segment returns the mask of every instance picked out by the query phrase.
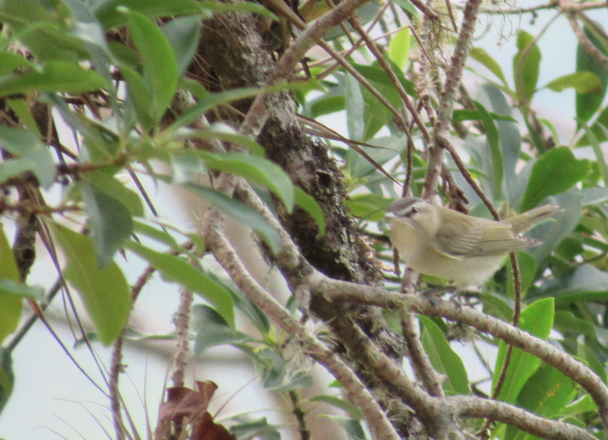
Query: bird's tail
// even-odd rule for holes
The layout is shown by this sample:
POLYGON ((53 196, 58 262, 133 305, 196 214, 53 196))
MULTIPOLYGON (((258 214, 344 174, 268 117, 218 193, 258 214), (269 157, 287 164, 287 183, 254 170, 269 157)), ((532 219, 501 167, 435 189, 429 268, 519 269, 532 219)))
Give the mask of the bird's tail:
POLYGON ((558 213, 564 211, 559 206, 553 205, 544 205, 503 220, 503 221, 512 225, 513 231, 518 234, 526 231, 535 225, 548 219, 558 213))

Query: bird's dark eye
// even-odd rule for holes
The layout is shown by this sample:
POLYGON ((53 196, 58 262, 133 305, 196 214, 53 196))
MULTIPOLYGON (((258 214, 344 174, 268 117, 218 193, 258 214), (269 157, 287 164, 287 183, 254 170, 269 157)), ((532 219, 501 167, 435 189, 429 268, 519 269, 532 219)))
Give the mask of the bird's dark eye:
POLYGON ((418 212, 418 208, 412 207, 410 211, 410 214, 416 214, 418 212))

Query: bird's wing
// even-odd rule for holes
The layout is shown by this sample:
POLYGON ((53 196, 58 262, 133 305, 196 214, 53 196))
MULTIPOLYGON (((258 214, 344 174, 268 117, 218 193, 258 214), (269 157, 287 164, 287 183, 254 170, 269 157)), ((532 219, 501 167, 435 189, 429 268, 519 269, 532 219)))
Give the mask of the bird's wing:
MULTIPOLYGON (((513 232, 511 224, 503 222, 492 222, 481 226, 483 230, 483 234, 480 240, 466 255, 470 257, 474 256, 495 255, 523 249, 529 247, 541 244, 537 240, 529 239, 523 237, 513 232)), ((483 222, 490 222, 487 219, 483 222)))
POLYGON ((483 235, 483 225, 479 224, 478 219, 473 217, 462 215, 457 222, 442 221, 441 226, 437 232, 436 239, 437 250, 447 256, 455 258, 461 258, 466 256, 477 247, 483 235))

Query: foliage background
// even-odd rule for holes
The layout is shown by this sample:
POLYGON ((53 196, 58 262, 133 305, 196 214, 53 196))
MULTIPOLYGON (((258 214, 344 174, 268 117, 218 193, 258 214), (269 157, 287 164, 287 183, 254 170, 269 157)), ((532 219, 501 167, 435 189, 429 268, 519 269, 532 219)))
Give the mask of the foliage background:
MULTIPOLYGON (((224 318, 198 306, 217 339, 198 343, 230 342, 258 350, 268 346, 268 360, 249 354, 266 368, 266 388, 277 388, 268 375, 289 373, 276 356, 284 356, 283 338, 269 333, 265 320, 249 315, 264 337, 256 341, 234 331, 232 305, 225 286, 186 267, 185 261, 152 252, 169 248, 188 255, 160 225, 147 213, 157 231, 153 233, 148 223, 132 223, 144 215, 142 199, 120 184, 127 170, 149 179, 151 159, 164 162, 169 166, 151 176, 200 195, 225 214, 243 219, 264 235, 271 247, 280 245, 275 231, 241 204, 235 204, 200 185, 194 175, 206 169, 237 173, 256 185, 266 200, 271 192, 289 209, 295 196, 285 174, 260 158, 181 150, 183 145, 209 149, 203 138, 237 142, 255 153, 262 150, 247 137, 223 129, 195 126, 199 131, 175 132, 166 127, 196 123, 205 111, 211 120, 233 120, 216 107, 217 78, 196 77, 198 82, 180 79, 196 48, 198 22, 202 16, 208 23, 226 16, 212 12, 220 5, 179 2, 145 7, 136 2, 4 2, 1 9, 4 26, 4 69, 0 87, 5 103, 5 120, 0 135, 5 152, 2 173, 7 191, 3 204, 7 236, 15 229, 28 232, 27 221, 42 222, 54 231, 38 230, 45 242, 60 246, 67 259, 66 277, 79 294, 102 342, 111 343, 121 331, 130 308, 126 283, 121 280, 115 258, 133 283, 140 271, 126 265, 116 251, 126 245, 131 264, 135 253, 154 264, 168 279, 202 295, 224 318), (71 145, 47 130, 61 115, 83 145, 71 145), (128 84, 128 96, 109 87, 110 64, 117 67, 128 84), (58 165, 44 143, 69 159, 70 149, 78 154, 77 161, 58 165), (167 24, 160 34, 153 19, 177 14, 186 16, 167 24), (93 242, 69 231, 79 231, 87 218, 93 242), (141 245, 128 240, 133 230, 149 238, 141 245), (94 113, 104 106, 114 111, 115 121, 94 113), (65 214, 74 221, 65 229, 55 222, 65 214), (38 200, 36 184, 41 183, 48 204, 38 200), (188 115, 191 95, 200 102, 188 115), (173 94, 178 89, 191 93, 175 100, 173 94), (115 28, 108 46, 103 32, 115 28), (76 64, 89 59, 99 74, 92 72, 87 64, 76 64), (128 4, 130 10, 115 10, 118 3, 128 4), (97 274, 98 264, 113 272, 97 274), (38 113, 53 105, 55 114, 38 113), (101 88, 108 92, 100 96, 94 91, 101 88)), ((455 116, 464 119, 471 136, 460 151, 470 157, 469 166, 494 204, 530 208, 551 195, 567 212, 555 222, 532 232, 547 244, 519 257, 525 294, 534 279, 537 283, 524 297, 524 307, 541 297, 555 298, 556 307, 546 299, 523 311, 521 326, 546 339, 552 326, 555 338, 567 352, 585 360, 605 384, 604 299, 607 284, 605 270, 605 163, 600 151, 606 134, 595 119, 605 117, 600 104, 605 100, 606 70, 589 58, 566 64, 568 74, 578 70, 580 76, 563 78, 552 87, 579 87, 578 108, 560 102, 560 112, 581 118, 578 129, 564 130, 560 119, 535 110, 542 93, 535 90, 548 82, 534 79, 545 66, 545 49, 537 52, 528 35, 520 32, 506 43, 528 52, 519 74, 504 73, 513 100, 504 100, 495 86, 474 84, 480 80, 471 74, 466 82, 480 106, 462 111, 471 101, 461 95, 455 116), (597 139, 575 149, 585 131, 583 120, 589 123, 597 139), (505 116, 517 103, 516 123, 488 115, 483 108, 505 116), (509 156, 519 133, 531 150, 509 156), (544 324, 541 330, 525 326, 531 322, 544 324), (594 68, 595 75, 580 74, 594 68), (543 158, 531 166, 534 156, 543 158), (515 177, 514 163, 520 160, 515 177)), ((392 117, 351 78, 339 72, 327 82, 291 86, 303 106, 301 112, 310 118, 346 108, 346 133, 350 139, 404 148, 406 143, 392 117), (383 140, 370 141, 369 135, 384 125, 383 140)), ((516 358, 501 400, 518 404, 547 417, 566 419, 599 435, 597 412, 587 397, 574 409, 565 410, 567 404, 585 394, 538 360, 516 358), (530 398, 541 387, 566 390, 544 414, 530 398), (515 383, 513 376, 532 381, 547 377, 550 383, 515 383)), ((344 159, 344 189, 353 195, 347 205, 360 220, 356 224, 374 233, 384 228, 381 214, 389 200, 378 196, 396 197, 399 189, 354 151, 336 143, 334 153, 344 159)), ((485 312, 509 322, 511 318, 512 283, 505 269, 487 286, 482 297, 466 297, 485 312)), ((454 337, 445 321, 422 319, 422 341, 436 370, 453 353, 443 341, 454 337)), ((37 289, 4 282, 2 327, 5 335, 12 333, 19 318, 20 296, 42 300, 37 289)), ((25 281, 27 261, 19 240, 2 243, 3 279, 25 281), (9 245, 17 256, 15 264, 10 261, 9 245)), ((374 58, 368 53, 351 61, 398 109, 401 105, 394 89, 378 69, 362 66, 374 58)), ((427 167, 416 127, 413 193, 418 193, 431 168, 427 167)), ((374 276, 373 260, 359 262, 367 273, 362 277, 347 266, 344 274, 321 265, 328 275, 365 284, 374 276)), ((272 150, 273 131, 257 137, 269 157, 282 165, 294 181, 295 170, 282 160, 287 150, 272 150)), ((403 170, 387 151, 368 148, 367 152, 401 181, 403 170)), ((447 57, 453 38, 445 31, 430 37, 428 51, 447 57)), ((443 386, 448 394, 467 394, 466 373, 450 374, 443 386)), ((357 230, 346 229, 347 242, 339 245, 346 253, 361 252, 357 230)), ((456 171, 453 178, 465 189, 475 215, 484 215, 484 208, 456 171)), ((318 205, 296 191, 296 202, 320 219, 318 205)), ((176 230, 200 245, 195 228, 180 222, 176 230)), ((375 249, 390 263, 386 242, 372 234, 375 249)), ((315 194, 330 229, 333 221, 327 210, 343 210, 342 205, 329 207, 315 194)), ((223 97, 227 101, 257 94, 259 90, 239 90, 223 97)), ((501 79, 469 60, 469 64, 501 88, 501 79)), ((416 74, 416 49, 412 36, 408 75, 416 74)), ((406 52, 397 50, 387 47, 391 62, 404 61, 406 52)), ((499 426, 493 434, 505 439, 522 435, 499 426)), ((298 241, 289 216, 277 205, 281 218, 298 241)), ((462 195, 452 191, 453 205, 463 207, 462 195)), ((499 13, 490 23, 500 29, 505 22, 499 13)), ((9 373, 1 381, 5 391, 12 387, 9 373)), ((290 386, 298 392, 302 384, 296 375, 290 386)), ((241 102, 232 107, 245 113, 249 104, 241 102)), ((280 40, 267 43, 280 55, 280 40)), ((432 5, 447 22, 445 7, 432 5)), ((340 49, 348 40, 328 39, 340 49)), ((221 90, 243 85, 221 82, 221 90)), ((329 174, 332 184, 338 186, 339 174, 329 174)), ((601 49, 606 42, 600 30, 597 44, 601 49)), ((564 16, 570 14, 567 3, 559 5, 564 16)), ((348 424, 347 433, 355 437, 357 429, 348 424)), ((530 35, 539 35, 541 25, 531 28, 530 35)), ((310 261, 319 264, 318 255, 307 254, 310 261)), ((110 356, 96 343, 103 359, 110 356)), ((592 26, 581 14, 574 18, 592 26)), ((489 59, 473 54, 491 67, 489 59)), ((260 14, 264 8, 248 5, 260 14)), ((432 121, 426 124, 429 130, 436 129, 432 121)), ((439 99, 429 87, 431 99, 439 99)), ((312 313, 327 319, 313 307, 312 313)), ((549 81, 561 75, 546 75, 549 81)), ((454 135, 464 128, 456 125, 454 135)), ((32 277, 43 264, 34 267, 32 277)))

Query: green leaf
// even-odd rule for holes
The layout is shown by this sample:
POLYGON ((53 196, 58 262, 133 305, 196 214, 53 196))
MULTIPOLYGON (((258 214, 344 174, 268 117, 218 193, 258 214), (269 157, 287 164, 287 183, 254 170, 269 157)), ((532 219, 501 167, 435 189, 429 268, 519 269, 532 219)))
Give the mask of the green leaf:
POLYGON ((201 115, 205 113, 211 109, 223 104, 233 101, 253 97, 262 92, 262 89, 257 87, 251 87, 249 88, 240 88, 212 94, 198 101, 198 103, 189 109, 170 126, 168 130, 172 130, 189 125, 201 115))
POLYGON ((90 238, 70 230, 58 224, 51 224, 51 228, 57 241, 64 252, 67 262, 64 272, 64 276, 77 290, 94 325, 100 340, 106 346, 111 344, 122 332, 127 322, 131 307, 130 289, 123 273, 115 262, 111 262, 103 269, 99 268, 93 244, 90 238))
MULTIPOLYGON (((581 334, 589 337, 596 338, 597 336, 594 325, 588 320, 575 317, 572 312, 565 310, 558 310, 555 314, 554 328, 565 336, 574 334, 575 335, 581 334)), ((557 302, 555 306, 558 306, 557 302)))
POLYGON ((132 241, 124 245, 129 249, 144 259, 160 272, 165 280, 169 282, 175 282, 189 290, 196 293, 211 303, 217 311, 233 329, 234 325, 234 304, 232 298, 226 289, 214 280, 185 261, 175 256, 169 254, 157 252, 147 248, 138 243, 132 241))
POLYGON ((601 83, 599 77, 594 73, 581 71, 571 74, 562 76, 548 83, 546 87, 554 91, 559 92, 569 88, 574 88, 578 94, 600 93, 601 89, 601 83))
POLYGON ((482 122, 491 154, 492 159, 491 162, 493 166, 492 180, 493 194, 494 199, 501 199, 501 188, 502 190, 504 167, 502 154, 500 146, 500 138, 498 129, 488 111, 479 102, 473 101, 479 113, 481 123, 482 122))
MULTIPOLYGON (((0 343, 17 328, 22 310, 22 298, 4 290, 0 286, 0 343)), ((0 223, 0 280, 13 282, 14 283, 19 283, 20 279, 19 271, 11 248, 4 232, 2 223, 0 223)))
POLYGON ((493 293, 482 293, 483 312, 489 315, 493 316, 506 322, 511 322, 512 320, 513 310, 512 305, 507 304, 506 298, 501 295, 493 293))
POLYGON ((144 216, 144 208, 140 196, 133 191, 129 189, 115 178, 101 171, 92 171, 82 175, 81 178, 97 188, 99 190, 121 202, 128 210, 131 215, 136 216, 144 216))
MULTIPOLYGON (((599 78, 600 84, 600 88, 596 93, 576 94, 576 115, 577 119, 588 122, 600 107, 604 99, 607 90, 608 78, 608 69, 594 56, 590 54, 579 44, 577 48, 576 68, 577 72, 588 72, 594 74, 599 78)), ((587 24, 584 28, 584 32, 593 45, 605 55, 608 55, 608 51, 602 45, 598 35, 597 36, 587 24)))
POLYGON ((435 370, 448 377, 448 381, 444 382, 443 386, 447 393, 460 394, 470 394, 471 391, 469 387, 467 374, 461 359, 452 349, 444 334, 436 324, 429 318, 422 316, 417 316, 424 327, 422 335, 422 341, 426 352, 435 370))
POLYGON ((4 163, 6 168, 3 174, 0 170, 0 181, 4 180, 9 176, 5 175, 26 170, 31 170, 39 180, 41 185, 46 188, 50 187, 55 178, 56 170, 52 155, 48 149, 38 138, 35 134, 27 130, 14 128, 0 127, 0 142, 4 148, 21 158, 17 163, 9 164, 14 160, 8 160, 4 163))
POLYGON ((203 151, 196 151, 203 159, 207 167, 239 176, 269 189, 283 202, 288 212, 291 212, 294 204, 294 191, 293 186, 289 177, 279 166, 264 158, 257 156, 253 156, 243 153, 211 153, 203 151))
POLYGON ((541 53, 537 45, 534 41, 534 37, 521 29, 517 36, 517 46, 519 50, 513 60, 514 81, 519 98, 525 102, 529 102, 535 92, 539 74, 539 70, 541 58, 541 53), (525 58, 520 61, 521 56, 525 53, 526 52, 525 58))
MULTIPOLYGON (((371 65, 366 65, 354 63, 350 64, 363 76, 370 81, 375 82, 381 85, 388 86, 395 94, 397 92, 387 73, 377 64, 371 65)), ((414 83, 406 78, 399 69, 395 69, 394 72, 403 87, 408 95, 415 97, 417 96, 414 83)))
POLYGON ((505 77, 499 64, 483 49, 474 47, 470 52, 470 56, 475 60, 483 65, 495 75, 506 87, 507 82, 505 77))
POLYGON ((199 16, 187 16, 174 19, 170 21, 161 28, 171 46, 172 50, 175 55, 178 77, 182 78, 185 74, 198 48, 201 32, 201 21, 199 16))
MULTIPOLYGON (((596 138, 598 142, 605 142, 608 138, 608 133, 605 131, 608 126, 608 107, 605 107, 599 114, 592 124, 590 128, 591 131, 596 138)), ((586 146, 590 144, 590 139, 588 134, 586 130, 582 137, 576 142, 575 147, 581 147, 586 146)), ((584 119, 580 118, 577 120, 581 121, 584 119)))
POLYGON ((146 130, 150 130, 155 125, 154 114, 153 115, 154 107, 152 96, 148 89, 147 85, 143 78, 136 70, 132 69, 124 64, 120 64, 120 69, 128 88, 128 100, 137 115, 137 118, 142 125, 146 130))
POLYGON ((192 320, 193 318, 192 329, 196 332, 194 352, 198 357, 207 349, 215 346, 224 345, 232 345, 253 340, 249 336, 233 329, 218 312, 206 305, 197 304, 192 307, 192 320))
POLYGON ((539 298, 550 297, 554 299, 557 306, 563 307, 573 302, 582 301, 590 302, 593 301, 604 301, 608 300, 608 273, 601 270, 590 264, 582 264, 570 273, 547 281, 533 292, 533 298, 539 298))
POLYGON ((279 18, 267 8, 260 4, 254 3, 246 4, 248 3, 220 3, 213 1, 203 1, 196 2, 203 10, 207 10, 215 12, 232 12, 237 11, 246 12, 250 12, 271 18, 275 21, 279 21, 279 18))
POLYGON ((323 414, 318 416, 327 418, 337 423, 345 431, 347 435, 349 440, 366 440, 368 439, 362 426, 360 421, 356 419, 339 416, 334 416, 323 414))
POLYGON ((314 219, 317 224, 319 228, 319 235, 322 236, 325 234, 326 226, 323 210, 314 198, 312 197, 299 187, 294 186, 294 198, 295 204, 302 208, 306 212, 314 219))
MULTIPOLYGON (((522 298, 525 298, 526 293, 532 284, 534 280, 537 270, 537 266, 535 258, 529 253, 522 251, 517 251, 517 256, 521 280, 521 292, 522 298)), ((507 290, 511 298, 514 298, 514 282, 512 270, 510 263, 507 265, 508 275, 508 281, 507 290)))
POLYGON ((589 171, 590 165, 589 160, 577 160, 569 148, 565 147, 558 147, 550 150, 542 154, 533 166, 531 174, 521 206, 521 212, 524 212, 538 205, 540 201, 549 196, 565 192, 567 190, 586 176, 589 171))
POLYGON ((352 214, 353 215, 362 219, 372 221, 381 221, 384 217, 388 206, 393 200, 379 196, 375 194, 358 194, 350 197, 350 200, 347 201, 347 205, 352 214))
MULTIPOLYGON (((516 348, 513 352, 504 384, 497 399, 509 403, 514 403, 527 380, 534 374, 541 361, 536 357, 523 352, 516 348)), ((547 338, 553 325, 554 309, 554 302, 552 298, 547 298, 535 302, 527 307, 521 314, 520 324, 519 328, 543 340, 547 338)), ((498 358, 497 356, 495 371, 500 371, 504 362, 507 350, 507 345, 501 340, 499 347, 498 358)), ((494 388, 498 379, 498 374, 493 375, 493 382, 492 387, 494 388)))
POLYGON ((131 214, 124 204, 116 198, 101 190, 96 186, 86 181, 81 181, 78 186, 83 200, 85 204, 85 211, 88 216, 92 236, 99 267, 104 268, 110 264, 116 251, 121 247, 131 234, 133 229, 133 224, 131 214))
POLYGON ((567 406, 560 411, 558 415, 560 417, 585 413, 588 412, 592 412, 597 413, 598 409, 597 406, 593 400, 590 395, 586 394, 581 398, 577 400, 573 403, 571 405, 567 406))
POLYGON ((185 188, 210 202, 214 207, 224 214, 243 224, 248 226, 261 235, 267 242, 275 254, 281 250, 281 241, 278 232, 270 226, 260 214, 242 203, 232 199, 223 194, 204 186, 192 183, 183 184, 185 188))
POLYGON ((330 395, 317 395, 310 399, 310 401, 315 402, 321 402, 326 403, 333 406, 341 409, 349 413, 354 419, 362 420, 364 417, 361 411, 357 406, 350 402, 342 399, 338 397, 330 395))
MULTIPOLYGON (((68 34, 68 24, 64 14, 59 13, 45 2, 38 0, 25 1, 21 0, 4 0, 0 5, 0 21, 11 26, 13 39, 18 41, 27 48, 29 53, 41 61, 58 60, 76 62, 86 58, 87 54, 81 40, 68 34)), ((3 40, 7 43, 11 41, 3 40)))
MULTIPOLYGON (((554 368, 544 363, 543 363, 534 374, 526 383, 521 392, 517 400, 517 406, 542 417, 551 418, 555 415, 565 406, 572 401, 576 394, 577 388, 572 380, 554 368)), ((508 426, 506 431, 505 440, 522 440, 528 436, 518 429, 512 426, 508 426)))
POLYGON ((585 344, 577 343, 577 357, 581 360, 585 362, 597 376, 601 379, 604 384, 607 380, 607 376, 605 367, 605 363, 600 362, 594 353, 585 344))
MULTIPOLYGON (((598 166, 601 174, 604 185, 608 185, 608 164, 607 164, 604 156, 603 151, 597 138, 590 127, 584 121, 579 119, 578 122, 579 126, 583 128, 596 157, 598 166)), ((608 133, 608 129, 604 126, 600 126, 600 128, 604 133, 604 137, 606 137, 606 133, 608 133)))
POLYGON ((34 68, 34 63, 28 60, 24 57, 16 53, 10 52, 0 52, 0 77, 4 75, 8 74, 24 66, 30 68, 34 68))
POLYGON ((23 296, 28 297, 32 299, 38 300, 42 300, 44 297, 44 288, 37 286, 29 286, 25 284, 14 281, 6 278, 0 278, 0 294, 5 294, 18 296, 23 297, 23 296))
POLYGON ((201 9, 197 2, 192 0, 172 0, 168 2, 165 0, 112 0, 105 2, 97 2, 100 6, 96 12, 98 19, 107 30, 125 24, 128 19, 120 7, 125 7, 131 10, 136 11, 151 18, 164 17, 171 17, 199 13, 201 9))
POLYGON ((350 74, 346 72, 344 79, 344 86, 347 124, 348 136, 351 139, 359 141, 364 140, 365 128, 365 120, 364 122, 365 108, 364 99, 359 82, 350 74))
POLYGON ((395 65, 402 69, 404 68, 407 60, 410 48, 410 44, 411 34, 409 28, 405 28, 396 33, 392 38, 389 44, 388 52, 391 59, 395 65))
POLYGON ((42 66, 40 70, 30 70, 25 72, 11 73, 4 75, 0 77, 0 96, 4 96, 20 94, 27 94, 33 92, 61 92, 71 94, 80 94, 85 92, 102 88, 107 85, 105 79, 97 72, 80 67, 77 63, 62 61, 50 61, 42 66))
POLYGON ((241 134, 233 128, 224 123, 214 123, 204 129, 197 130, 186 128, 180 128, 174 131, 168 131, 162 136, 169 136, 171 140, 188 138, 211 139, 216 139, 233 143, 244 146, 249 149, 252 154, 257 156, 264 157, 265 153, 264 149, 253 138, 241 134))
POLYGON ((6 349, 0 347, 0 415, 12 392, 14 384, 14 378, 11 355, 6 349))
POLYGON ((155 121, 158 122, 171 102, 177 87, 178 81, 177 60, 169 42, 157 25, 144 15, 133 11, 128 11, 128 23, 131 38, 140 55, 143 68, 143 78, 148 92, 152 97, 152 108, 151 113, 155 121))
POLYGON ((248 439, 271 440, 281 440, 281 434, 278 430, 276 425, 270 424, 267 420, 265 416, 256 420, 243 422, 238 424, 231 424, 229 429, 230 433, 235 435, 237 439, 248 439))

